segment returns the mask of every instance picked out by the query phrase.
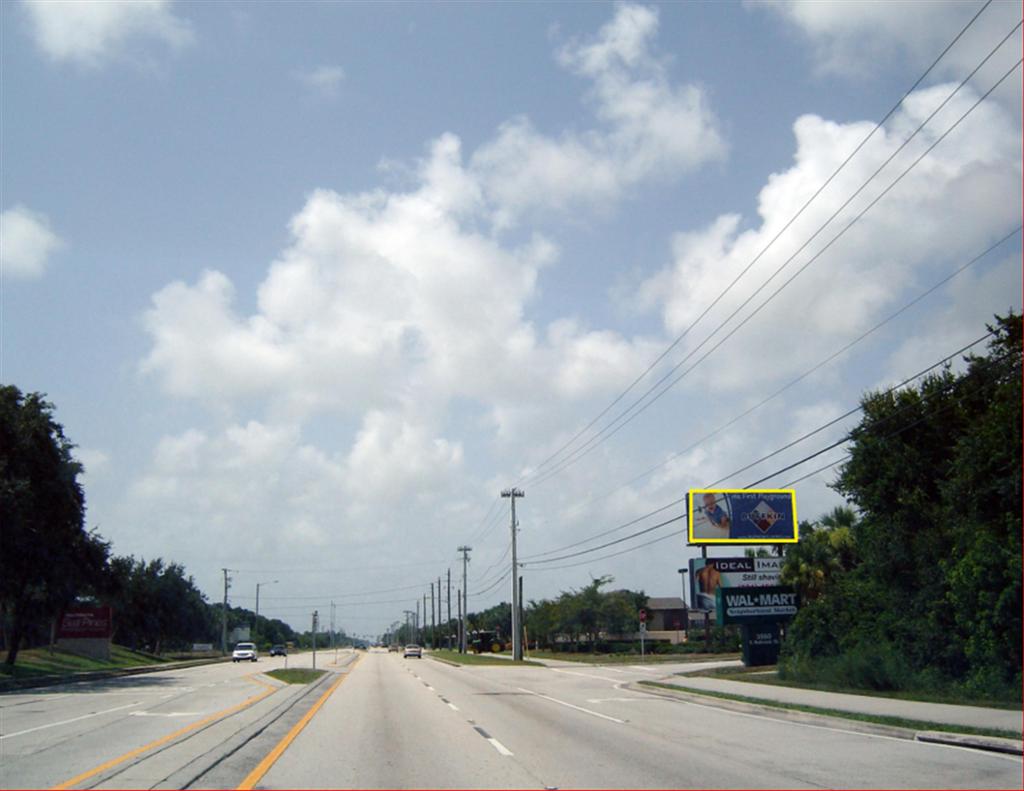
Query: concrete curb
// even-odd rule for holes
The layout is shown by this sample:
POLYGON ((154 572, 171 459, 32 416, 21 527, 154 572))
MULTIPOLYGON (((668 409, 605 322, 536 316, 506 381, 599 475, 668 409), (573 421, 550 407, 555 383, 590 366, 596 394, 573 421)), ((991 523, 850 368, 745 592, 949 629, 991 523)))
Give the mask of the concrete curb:
POLYGON ((0 681, 0 694, 21 689, 28 689, 112 678, 193 667, 230 661, 231 657, 222 657, 175 662, 92 671, 82 671, 65 674, 44 675, 0 681))
POLYGON ((652 686, 642 681, 626 684, 624 688, 672 699, 680 700, 742 712, 768 714, 783 720, 808 723, 820 720, 840 729, 930 743, 1018 755, 1024 754, 1021 742, 1013 739, 964 733, 935 731, 917 731, 913 729, 843 717, 838 714, 815 713, 786 708, 768 699, 741 701, 702 694, 700 690, 672 685, 672 690, 661 686, 652 686))
POLYGON ((922 731, 915 734, 915 740, 920 742, 941 744, 990 751, 1019 756, 1024 755, 1024 748, 1021 741, 996 737, 933 731, 922 731))

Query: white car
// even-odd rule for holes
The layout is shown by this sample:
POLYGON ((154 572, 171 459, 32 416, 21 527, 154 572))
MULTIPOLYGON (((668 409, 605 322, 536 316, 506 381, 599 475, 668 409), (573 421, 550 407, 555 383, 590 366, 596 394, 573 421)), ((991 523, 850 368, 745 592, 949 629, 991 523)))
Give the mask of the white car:
POLYGON ((254 662, 258 661, 256 646, 250 642, 240 642, 235 647, 232 656, 232 662, 246 661, 250 661, 254 662))
POLYGON ((418 658, 422 658, 422 648, 418 645, 412 644, 410 645, 406 645, 404 649, 404 658, 414 657, 418 658))

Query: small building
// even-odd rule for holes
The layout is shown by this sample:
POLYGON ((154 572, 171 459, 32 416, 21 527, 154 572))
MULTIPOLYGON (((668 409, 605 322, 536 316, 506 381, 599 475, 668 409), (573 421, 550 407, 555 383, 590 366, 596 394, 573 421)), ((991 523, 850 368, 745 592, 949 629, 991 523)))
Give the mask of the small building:
POLYGON ((648 597, 645 609, 647 614, 646 629, 648 637, 653 640, 665 640, 674 644, 685 641, 688 626, 689 612, 683 600, 678 597, 648 597))

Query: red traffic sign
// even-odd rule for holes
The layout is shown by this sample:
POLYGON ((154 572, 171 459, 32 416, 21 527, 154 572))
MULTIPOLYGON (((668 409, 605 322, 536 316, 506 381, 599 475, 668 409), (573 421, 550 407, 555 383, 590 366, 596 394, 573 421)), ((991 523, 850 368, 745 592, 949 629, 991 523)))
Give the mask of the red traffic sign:
POLYGON ((645 609, 640 609, 639 612, 639 621, 642 623, 646 621, 647 619, 647 614, 645 609))

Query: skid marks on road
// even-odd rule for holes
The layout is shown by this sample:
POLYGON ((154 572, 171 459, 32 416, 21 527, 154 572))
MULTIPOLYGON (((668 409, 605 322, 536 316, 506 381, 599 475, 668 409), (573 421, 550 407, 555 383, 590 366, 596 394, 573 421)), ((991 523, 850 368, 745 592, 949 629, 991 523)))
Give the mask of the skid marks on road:
MULTIPOLYGON (((474 720, 466 718, 465 721, 470 727, 487 741, 498 753, 504 757, 513 757, 514 753, 510 750, 497 739, 493 737, 484 729, 477 724, 474 720)), ((459 708, 439 692, 423 678, 410 668, 405 668, 409 673, 422 684, 427 691, 431 692, 448 707, 453 711, 461 713, 459 708)))
POLYGON ((225 718, 250 707, 277 691, 277 687, 251 676, 246 676, 245 679, 264 688, 261 692, 248 698, 241 703, 211 714, 158 739, 110 760, 52 787, 53 791, 80 786, 83 782, 135 759, 187 735, 191 735, 225 718))

